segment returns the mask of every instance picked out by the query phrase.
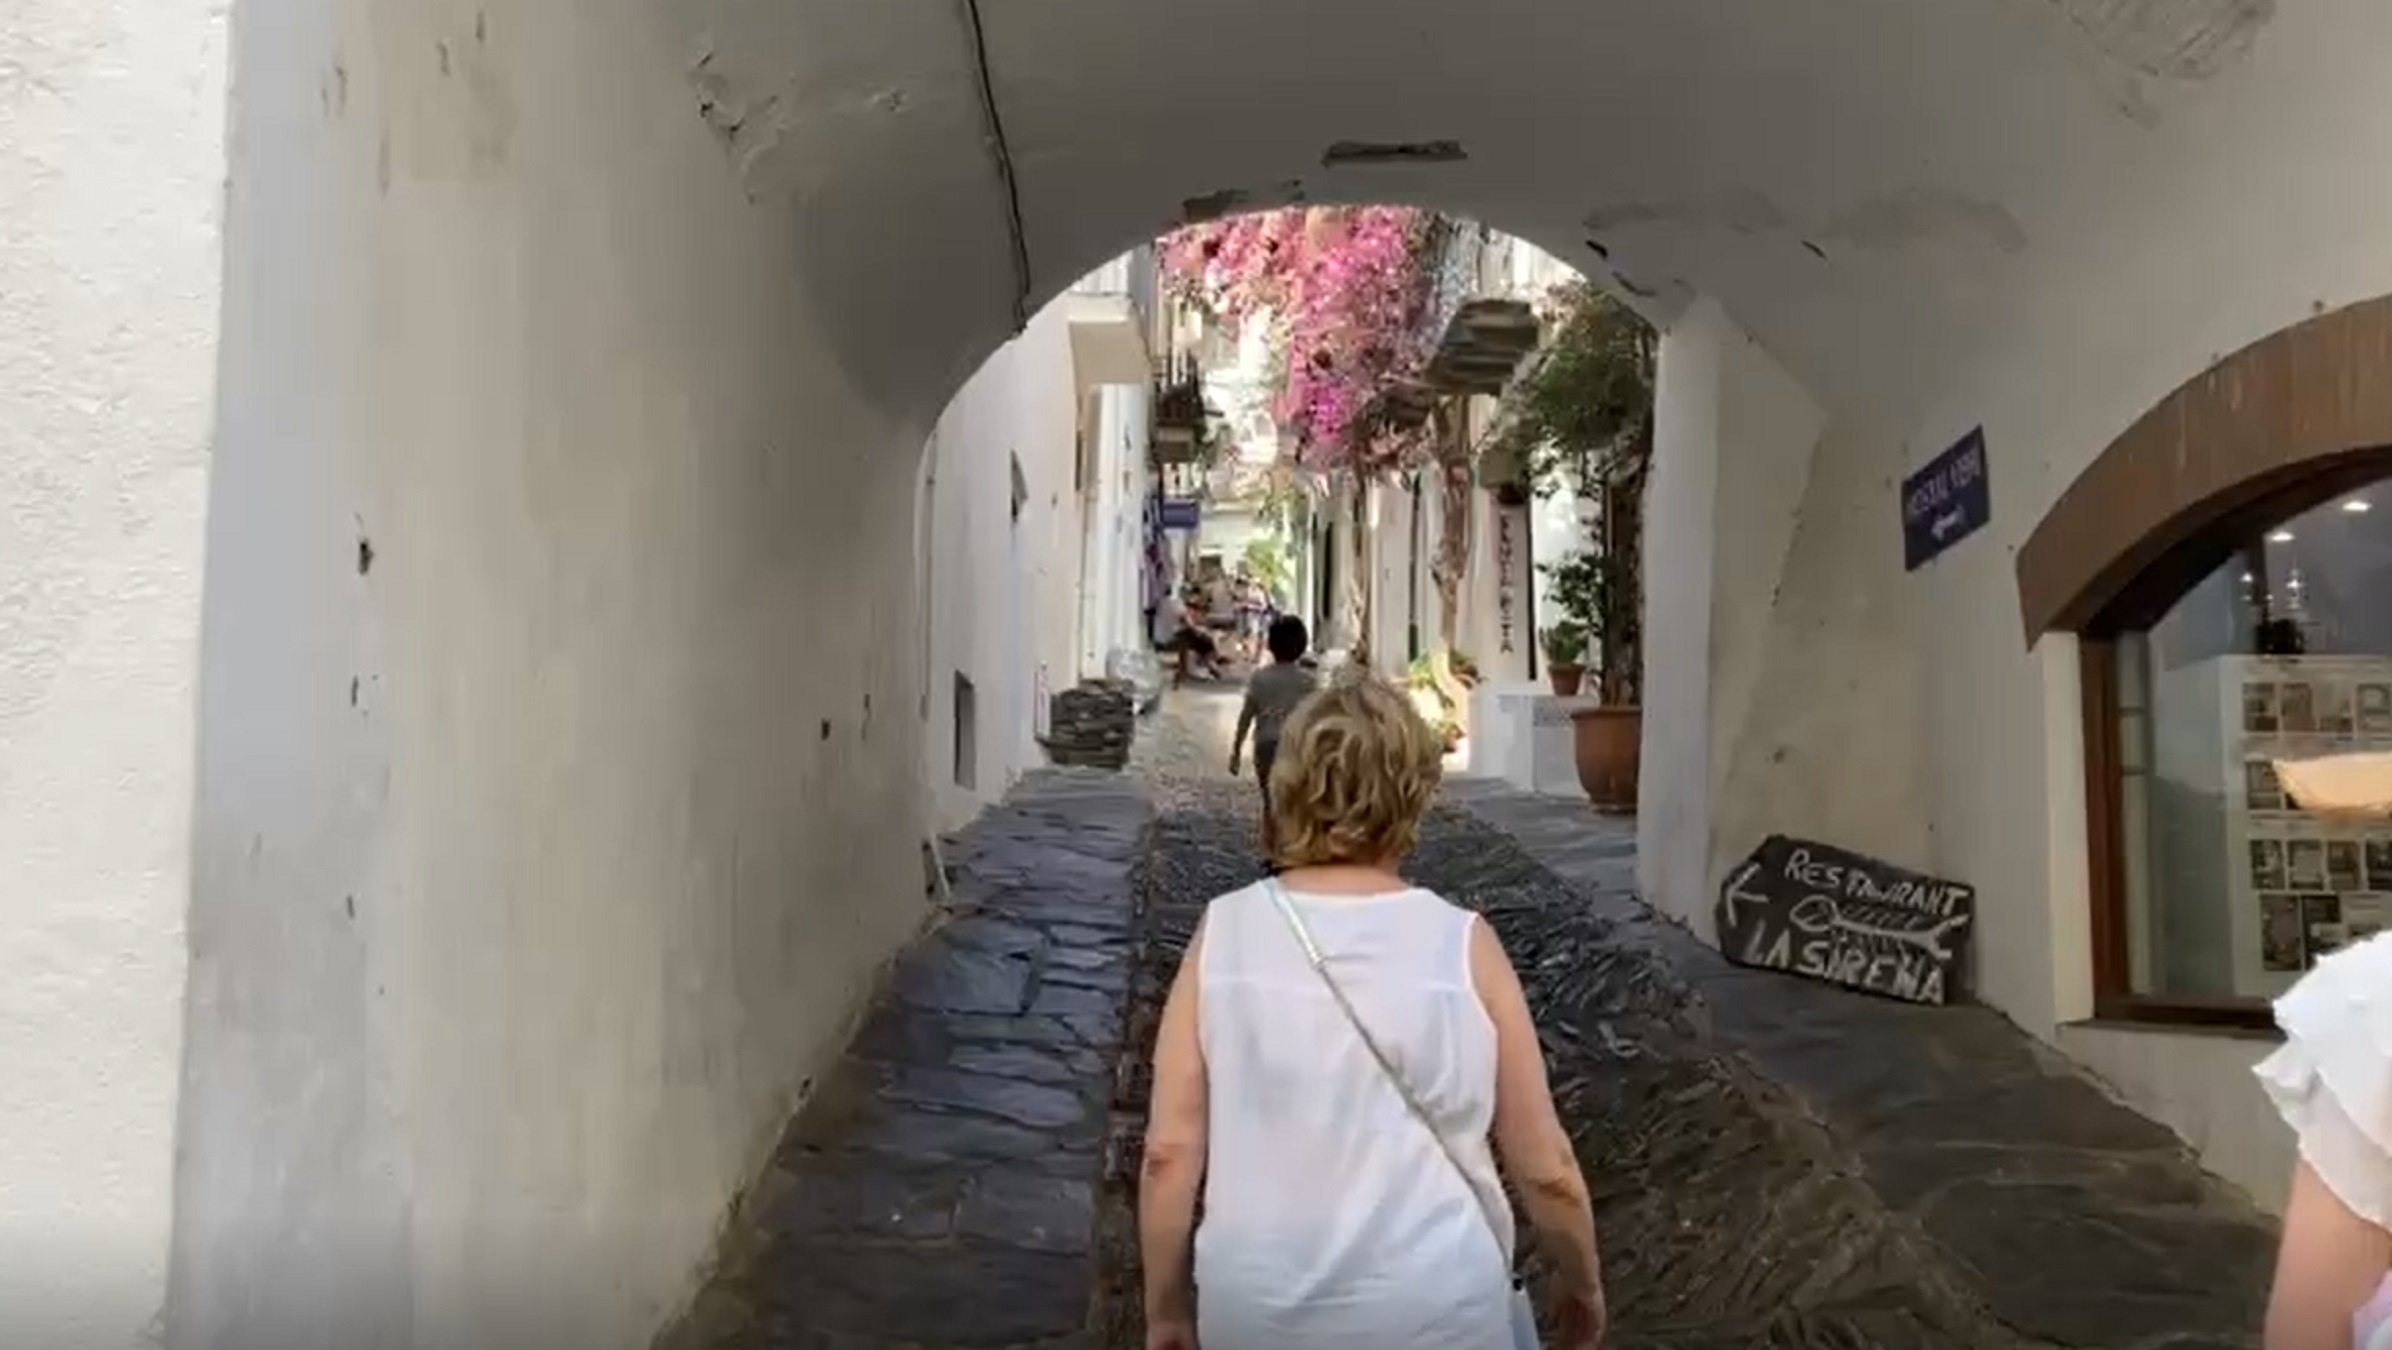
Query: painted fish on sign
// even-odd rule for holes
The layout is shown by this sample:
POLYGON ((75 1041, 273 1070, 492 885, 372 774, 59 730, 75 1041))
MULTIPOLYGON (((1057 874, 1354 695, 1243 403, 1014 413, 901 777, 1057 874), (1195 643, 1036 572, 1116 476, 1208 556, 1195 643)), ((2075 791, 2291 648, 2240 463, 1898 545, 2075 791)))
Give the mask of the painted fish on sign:
POLYGON ((1906 569, 1914 572, 1990 522, 1991 509, 1985 436, 1980 427, 1903 481, 1902 506, 1906 569))
POLYGON ((1963 983, 1976 894, 1971 886, 1932 878, 1826 845, 1772 836, 1724 881, 1716 913, 1721 951, 1736 964, 1790 973, 1911 1002, 1948 1003, 1963 983))

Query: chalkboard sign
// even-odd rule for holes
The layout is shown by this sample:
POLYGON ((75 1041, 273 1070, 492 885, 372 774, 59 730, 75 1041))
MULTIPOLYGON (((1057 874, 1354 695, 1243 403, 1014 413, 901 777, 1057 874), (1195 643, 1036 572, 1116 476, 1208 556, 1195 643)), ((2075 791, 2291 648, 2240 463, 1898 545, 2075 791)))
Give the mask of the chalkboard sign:
POLYGON ((1716 916, 1721 949, 1730 960, 1745 966, 1783 971, 1907 1001, 1936 1004, 1947 1003, 1963 982, 1976 893, 1972 887, 1931 878, 1825 845, 1772 836, 1723 883, 1716 916))

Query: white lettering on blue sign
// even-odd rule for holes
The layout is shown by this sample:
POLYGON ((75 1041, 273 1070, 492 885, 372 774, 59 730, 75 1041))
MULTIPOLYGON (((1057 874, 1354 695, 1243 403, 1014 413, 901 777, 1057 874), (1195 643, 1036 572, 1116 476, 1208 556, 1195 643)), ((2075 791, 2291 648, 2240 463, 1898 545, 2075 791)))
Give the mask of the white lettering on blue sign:
POLYGON ((1990 515, 1986 446, 1981 429, 1972 432, 1903 483, 1902 506, 1907 566, 1915 568, 1988 522, 1990 515))
POLYGON ((1937 468, 1914 485, 1906 506, 1906 516, 1915 523, 1926 520, 1951 501, 1959 492, 1985 477, 1984 447, 1982 441, 1972 439, 1963 452, 1937 468))

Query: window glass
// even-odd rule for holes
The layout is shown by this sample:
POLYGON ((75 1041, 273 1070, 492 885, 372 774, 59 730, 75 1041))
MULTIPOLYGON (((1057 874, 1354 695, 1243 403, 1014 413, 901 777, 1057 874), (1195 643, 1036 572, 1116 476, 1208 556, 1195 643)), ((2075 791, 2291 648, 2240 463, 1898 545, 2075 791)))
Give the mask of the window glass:
POLYGON ((2142 996, 2202 1002, 2257 1002, 2273 998, 2325 953, 2392 924, 2392 822, 2371 828, 2324 821, 2291 808, 2275 779, 2273 761, 2392 747, 2392 477, 2233 542, 2236 554, 2193 586, 2149 629, 2121 634, 2116 644, 2125 928, 2132 986, 2142 996))

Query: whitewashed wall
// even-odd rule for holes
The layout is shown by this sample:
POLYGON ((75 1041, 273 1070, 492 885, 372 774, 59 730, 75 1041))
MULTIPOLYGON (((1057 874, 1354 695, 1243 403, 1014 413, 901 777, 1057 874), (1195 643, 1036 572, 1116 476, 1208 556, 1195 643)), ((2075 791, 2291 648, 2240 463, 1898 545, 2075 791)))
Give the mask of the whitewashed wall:
MULTIPOLYGON (((846 1029, 882 958, 923 920, 909 520, 921 426, 892 415, 825 338, 824 285, 792 240, 850 226, 750 191, 692 85, 686 36, 615 0, 564 8, 355 1, 238 8, 218 436, 209 507, 188 1009, 167 1342, 196 1350, 474 1345, 640 1347, 687 1296, 723 1214, 846 1029)), ((204 116, 131 105, 124 136, 169 143, 204 116)), ((222 171, 192 169, 170 210, 200 221, 222 171)), ((978 261, 925 262, 923 286, 970 296, 978 261)), ((150 999, 159 969, 97 967, 150 999)), ((156 834, 128 829, 110 844, 126 857, 156 834)))
POLYGON ((1078 606, 1085 522, 1073 481, 1077 408, 1068 319, 1059 307, 1049 307, 975 373, 944 411, 926 453, 930 504, 927 700, 922 767, 940 829, 955 829, 1001 796, 1021 774, 1045 759, 1035 740, 1042 673, 1050 688, 1068 687, 1079 664, 1078 606), (957 675, 972 682, 974 709, 970 783, 957 781, 957 675), (1013 517, 1012 463, 1019 459, 1025 492, 1019 520, 1013 517))
POLYGON ((1911 596, 1900 584, 1898 543, 1880 527, 1892 509, 1892 448, 1831 425, 1807 392, 1717 305, 1697 304, 1663 337, 1655 464, 1646 537, 1647 745, 1640 823, 1640 870, 1648 897, 1708 936, 1716 888, 1728 869, 1772 832, 1808 836, 1921 868, 1933 861, 1922 794, 1917 633, 1911 596))
POLYGON ((1144 513, 1153 477, 1148 461, 1151 392, 1146 386, 1102 385, 1093 392, 1099 418, 1093 432, 1095 482, 1088 499, 1091 508, 1083 525, 1092 546, 1084 555, 1082 587, 1081 676, 1104 676, 1108 659, 1115 650, 1143 648, 1148 642, 1143 611, 1144 513))
POLYGON ((226 37, 221 8, 134 0, 27 0, 0 21, 0 1076, 0 1345, 121 1349, 146 1343, 164 1298, 186 954, 185 923, 202 550, 219 311, 226 37))

